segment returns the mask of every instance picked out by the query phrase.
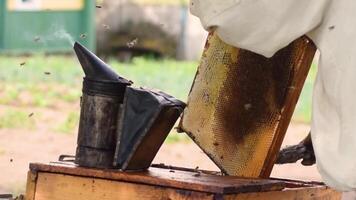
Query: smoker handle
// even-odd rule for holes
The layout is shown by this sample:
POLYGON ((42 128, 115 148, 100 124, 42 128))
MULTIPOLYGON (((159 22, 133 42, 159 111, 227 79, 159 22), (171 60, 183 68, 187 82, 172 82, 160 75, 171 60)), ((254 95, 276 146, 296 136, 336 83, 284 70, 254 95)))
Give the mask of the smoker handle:
POLYGON ((74 162, 75 160, 75 156, 69 155, 60 155, 58 161, 63 162, 74 162))

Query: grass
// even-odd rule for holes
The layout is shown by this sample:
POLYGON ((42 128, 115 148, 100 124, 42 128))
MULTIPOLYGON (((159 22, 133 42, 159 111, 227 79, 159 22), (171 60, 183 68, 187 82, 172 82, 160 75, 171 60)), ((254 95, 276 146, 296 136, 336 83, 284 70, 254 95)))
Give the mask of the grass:
POLYGON ((165 143, 170 144, 178 143, 179 142, 189 142, 192 140, 185 134, 181 133, 177 133, 177 132, 173 130, 173 132, 172 130, 167 138, 166 137, 165 143))
MULTIPOLYGON (((10 192, 15 197, 22 194, 25 194, 26 182, 13 182, 8 185, 4 189, 10 192)), ((16 197, 15 199, 17 199, 16 197)))
POLYGON ((74 57, 66 56, 47 56, 40 54, 29 57, 10 57, 0 56, 0 68, 2 73, 0 75, 0 82, 14 83, 29 84, 41 85, 51 83, 62 83, 71 86, 79 84, 81 80, 82 72, 74 57), (45 72, 50 72, 50 75, 46 75, 45 72), (22 67, 21 63, 25 63, 22 67))
POLYGON ((134 86, 146 86, 152 88, 159 89, 168 93, 172 95, 181 100, 186 101, 196 70, 197 62, 179 62, 171 60, 164 60, 160 61, 154 60, 149 60, 142 58, 136 58, 131 64, 120 63, 113 60, 109 61, 114 68, 122 75, 127 78, 134 81, 134 86))
POLYGON ((4 155, 6 152, 6 150, 0 148, 0 156, 4 155))
POLYGON ((300 98, 293 116, 293 120, 298 122, 309 123, 311 120, 311 115, 312 97, 313 87, 317 72, 317 66, 313 64, 310 71, 306 81, 305 82, 300 98))
MULTIPOLYGON (((137 3, 143 5, 188 5, 189 1, 190 0, 132 0, 132 2, 137 3)), ((99 5, 103 4, 103 1, 105 0, 96 0, 96 3, 99 5)))
MULTIPOLYGON (((33 96, 38 96, 49 101, 53 98, 71 102, 75 101, 80 95, 83 73, 77 60, 70 56, 45 56, 40 54, 32 57, 9 57, 0 56, 0 86, 0 93, 8 97, 0 103, 5 104, 10 103, 18 99, 20 91, 30 91, 33 96), (46 70, 52 73, 50 75, 45 75, 46 70), (19 64, 23 62, 27 62, 23 67, 19 64)), ((165 60, 159 61, 142 58, 137 58, 131 63, 120 63, 114 60, 108 60, 109 64, 120 74, 125 77, 134 81, 136 86, 145 86, 163 90, 185 101, 196 70, 197 62, 179 62, 171 60, 165 60)), ((38 102, 38 106, 48 106, 48 103, 38 102)))
MULTIPOLYGON (((10 57, 0 56, 0 104, 19 107, 36 107, 61 110, 63 104, 74 105, 78 103, 81 95, 81 88, 83 73, 81 68, 75 57, 71 56, 47 56, 42 54, 38 54, 30 57, 10 57), (43 72, 51 72, 49 76, 43 72)), ((155 60, 144 58, 136 58, 130 63, 120 63, 113 59, 107 61, 119 74, 128 79, 134 81, 136 87, 145 86, 162 90, 184 101, 186 101, 196 70, 198 62, 180 62, 172 60, 155 60)), ((309 122, 311 117, 311 100, 313 84, 316 73, 316 67, 313 66, 305 85, 293 119, 302 122, 309 122)), ((16 128, 24 125, 30 127, 32 122, 28 117, 28 113, 17 111, 7 111, 0 116, 0 128, 16 128)), ((65 121, 58 122, 54 130, 64 133, 73 133, 76 128, 79 116, 79 111, 64 111, 67 116, 65 121)), ((187 139, 180 134, 171 133, 168 142, 183 141, 187 139)))
POLYGON ((77 128, 79 120, 79 116, 78 112, 70 112, 64 122, 63 122, 57 127, 57 131, 62 132, 60 133, 71 134, 75 132, 73 131, 77 128))
POLYGON ((59 100, 60 101, 70 103, 74 103, 80 98, 81 92, 79 85, 73 87, 65 85, 64 86, 60 83, 49 83, 45 85, 42 85, 30 83, 17 83, 2 81, 2 88, 0 88, 0 104, 5 105, 15 105, 21 107, 31 106, 32 107, 55 107, 59 100))
MULTIPOLYGON (((10 57, 0 56, 0 104, 5 105, 19 107, 25 107, 62 110, 64 104, 75 104, 79 103, 83 73, 81 68, 75 57, 69 56, 47 56, 42 54, 38 54, 30 57, 10 57), (47 75, 43 72, 50 72, 51 74, 47 75)), ((107 61, 118 73, 128 79, 133 80, 136 87, 145 86, 162 90, 186 102, 186 100, 196 70, 197 62, 179 62, 172 60, 155 60, 143 58, 136 58, 130 63, 120 63, 113 59, 107 61)), ((54 126, 54 130, 59 133, 70 134, 76 131, 79 115, 79 111, 63 110, 63 113, 67 115, 65 120, 59 122, 54 126)), ((12 111, 1 117, 0 128, 16 128, 20 126, 19 121, 24 120, 27 124, 28 118, 28 113, 12 111)), ((173 130, 166 142, 188 141, 188 139, 182 134, 175 134, 173 130)))
POLYGON ((0 115, 0 129, 3 128, 25 128, 27 129, 32 128, 34 127, 34 123, 33 119, 29 117, 29 113, 24 112, 20 111, 16 111, 12 110, 8 109, 10 110, 6 110, 3 114, 0 115))
POLYGON ((143 5, 186 5, 184 6, 188 5, 189 1, 190 0, 133 0, 133 2, 143 5))
POLYGON ((19 95, 20 93, 18 88, 14 88, 12 85, 8 85, 4 83, 2 86, 3 86, 0 90, 2 94, 0 100, 0 104, 6 105, 7 104, 14 104, 17 99, 19 99, 19 95))

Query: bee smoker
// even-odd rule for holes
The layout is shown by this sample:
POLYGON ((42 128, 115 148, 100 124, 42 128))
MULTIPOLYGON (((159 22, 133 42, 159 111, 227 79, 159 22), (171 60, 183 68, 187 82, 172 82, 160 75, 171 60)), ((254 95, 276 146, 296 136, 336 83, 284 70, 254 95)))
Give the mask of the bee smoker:
POLYGON ((85 74, 83 85, 81 103, 81 109, 75 163, 82 167, 105 168, 113 168, 113 162, 117 138, 116 134, 116 130, 118 126, 118 118, 120 114, 120 107, 123 102, 126 87, 131 84, 131 82, 119 76, 106 64, 95 55, 79 43, 75 43, 74 49, 85 74))

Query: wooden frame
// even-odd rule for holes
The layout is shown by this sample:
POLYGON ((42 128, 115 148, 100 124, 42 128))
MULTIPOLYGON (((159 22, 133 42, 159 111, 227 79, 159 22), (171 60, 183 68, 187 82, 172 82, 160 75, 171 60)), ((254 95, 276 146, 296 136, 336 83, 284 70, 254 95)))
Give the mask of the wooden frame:
POLYGON ((228 175, 252 178, 268 178, 271 172, 293 113, 316 51, 316 46, 305 36, 298 39, 283 49, 279 51, 271 58, 267 58, 249 51, 234 47, 223 42, 213 31, 209 36, 196 76, 189 95, 188 103, 179 126, 180 130, 187 133, 221 170, 228 175))

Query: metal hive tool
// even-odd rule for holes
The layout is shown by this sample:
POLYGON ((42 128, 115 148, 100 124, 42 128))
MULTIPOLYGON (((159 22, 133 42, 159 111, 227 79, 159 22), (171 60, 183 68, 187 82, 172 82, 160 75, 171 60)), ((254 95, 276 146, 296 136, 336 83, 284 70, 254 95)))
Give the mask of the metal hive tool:
POLYGON ((221 41, 215 33, 211 33, 208 38, 203 56, 190 93, 188 103, 180 123, 180 129, 188 134, 200 147, 218 166, 225 174, 246 177, 269 177, 271 171, 286 131, 316 50, 314 44, 305 37, 298 39, 269 59, 251 52, 233 47, 221 41))

